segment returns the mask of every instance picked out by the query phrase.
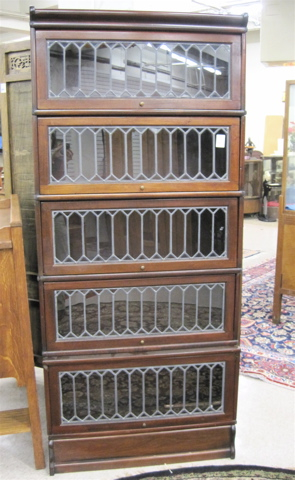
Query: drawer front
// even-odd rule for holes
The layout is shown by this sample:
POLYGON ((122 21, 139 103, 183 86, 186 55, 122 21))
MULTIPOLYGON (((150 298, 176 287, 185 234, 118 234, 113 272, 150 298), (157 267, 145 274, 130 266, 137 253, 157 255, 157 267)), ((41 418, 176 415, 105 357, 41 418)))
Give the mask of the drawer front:
POLYGON ((237 350, 229 353, 220 352, 209 354, 183 354, 174 353, 159 356, 148 354, 144 356, 129 357, 98 358, 79 362, 73 365, 69 363, 57 366, 51 365, 46 367, 47 371, 52 416, 51 421, 51 433, 69 433, 87 431, 102 431, 131 428, 152 427, 163 425, 192 424, 221 424, 235 419, 235 392, 238 370, 239 354, 237 350))
POLYGON ((38 119, 40 194, 97 194, 199 191, 216 191, 239 190, 239 142, 240 120, 236 118, 168 118, 134 117, 121 119, 117 118, 54 118, 38 119))
POLYGON ((236 308, 235 303, 239 282, 234 275, 209 275, 205 276, 140 279, 107 280, 60 282, 48 282, 44 284, 46 342, 45 351, 64 351, 73 350, 78 351, 98 349, 112 349, 118 351, 130 347, 146 349, 151 347, 168 348, 172 344, 180 346, 197 342, 205 342, 233 340, 237 338, 237 329, 235 319, 236 308))
POLYGON ((50 466, 50 474, 67 472, 103 469, 124 468, 147 465, 181 463, 190 461, 211 460, 215 458, 234 457, 234 448, 235 426, 229 425, 216 427, 212 426, 203 428, 171 428, 167 431, 159 429, 148 431, 144 429, 134 432, 120 433, 109 435, 78 435, 58 437, 50 437, 49 449, 51 461, 50 466))
POLYGON ((37 34, 36 55, 38 59, 36 75, 37 81, 37 105, 39 109, 64 110, 92 110, 105 111, 136 110, 144 113, 152 110, 163 111, 172 109, 182 111, 203 109, 207 110, 238 109, 243 108, 240 101, 242 70, 241 58, 242 42, 240 35, 222 34, 210 34, 158 33, 156 42, 150 32, 132 32, 128 34, 120 32, 63 32, 62 39, 59 32, 39 31, 37 34), (48 78, 44 78, 44 72, 48 72, 48 78))
POLYGON ((44 263, 44 273, 48 275, 71 274, 157 271, 186 269, 236 267, 236 261, 238 234, 237 227, 237 199, 199 199, 124 201, 61 202, 45 202, 41 204, 42 218, 42 236, 44 263))

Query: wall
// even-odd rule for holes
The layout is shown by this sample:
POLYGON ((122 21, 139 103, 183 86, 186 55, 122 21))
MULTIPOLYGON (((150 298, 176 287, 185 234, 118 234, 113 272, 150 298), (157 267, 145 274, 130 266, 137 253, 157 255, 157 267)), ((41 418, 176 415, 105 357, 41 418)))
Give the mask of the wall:
POLYGON ((179 1, 173 0, 124 0, 124 2, 121 0, 83 0, 83 7, 81 7, 81 0, 59 0, 58 3, 59 8, 78 8, 108 10, 127 10, 150 11, 176 11, 189 12, 193 10, 194 6, 191 0, 182 0, 180 5, 179 1))
POLYGON ((265 124, 265 118, 269 115, 280 115, 284 116, 284 111, 285 105, 283 101, 285 89, 286 80, 290 80, 295 78, 295 66, 277 66, 269 67, 261 63, 260 58, 260 31, 251 31, 247 33, 246 78, 246 108, 247 112, 246 123, 246 139, 250 136, 257 149, 263 151, 264 144, 265 124))

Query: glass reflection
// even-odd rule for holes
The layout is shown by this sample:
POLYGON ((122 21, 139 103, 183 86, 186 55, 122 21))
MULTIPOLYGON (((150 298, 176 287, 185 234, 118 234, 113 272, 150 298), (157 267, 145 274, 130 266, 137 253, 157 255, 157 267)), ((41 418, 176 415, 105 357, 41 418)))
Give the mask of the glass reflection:
POLYGON ((164 208, 119 210, 67 211, 63 212, 59 211, 53 213, 54 251, 54 263, 114 262, 140 260, 158 260, 204 258, 218 258, 226 255, 227 207, 202 208, 164 208))
POLYGON ((225 284, 221 284, 173 285, 137 287, 72 290, 55 291, 55 311, 57 340, 62 339, 72 340, 89 337, 98 338, 120 336, 131 336, 143 334, 155 335, 207 331, 224 331, 224 318, 225 284))
POLYGON ((80 41, 48 41, 50 79, 49 84, 49 97, 71 98, 76 97, 128 98, 145 97, 184 98, 230 98, 229 81, 229 65, 231 52, 229 44, 181 43, 168 42, 164 43, 80 41))
POLYGON ((209 181, 210 180, 223 181, 228 179, 229 149, 229 127, 182 127, 178 126, 168 127, 142 127, 138 126, 124 127, 86 127, 49 127, 50 159, 50 183, 64 183, 109 183, 123 181, 127 182, 189 180, 209 181))

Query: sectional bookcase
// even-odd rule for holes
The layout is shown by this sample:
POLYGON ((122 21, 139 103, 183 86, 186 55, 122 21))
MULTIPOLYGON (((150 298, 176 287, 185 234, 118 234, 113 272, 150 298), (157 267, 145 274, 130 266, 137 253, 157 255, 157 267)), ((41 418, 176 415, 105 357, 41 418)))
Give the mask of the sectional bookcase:
POLYGON ((176 13, 39 10, 31 8, 33 84, 33 117, 35 144, 36 200, 43 353, 51 473, 168 463, 234 456, 234 444, 238 384, 243 195, 245 39, 247 16, 180 14, 176 13))

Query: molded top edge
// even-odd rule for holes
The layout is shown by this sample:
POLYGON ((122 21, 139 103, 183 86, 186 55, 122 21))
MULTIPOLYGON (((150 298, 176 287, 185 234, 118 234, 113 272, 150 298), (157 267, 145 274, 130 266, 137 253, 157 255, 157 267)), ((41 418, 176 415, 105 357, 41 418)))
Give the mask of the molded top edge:
POLYGON ((169 31, 191 31, 237 33, 241 33, 246 32, 247 28, 248 18, 248 14, 238 15, 208 14, 165 12, 121 11, 85 10, 60 10, 46 9, 38 10, 31 6, 30 13, 30 24, 32 28, 50 30, 63 29, 70 30, 74 29, 83 30, 136 30, 169 31))

